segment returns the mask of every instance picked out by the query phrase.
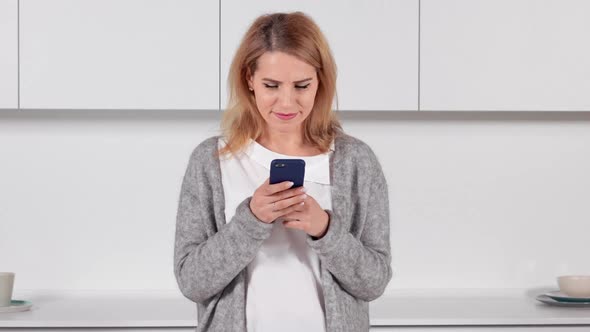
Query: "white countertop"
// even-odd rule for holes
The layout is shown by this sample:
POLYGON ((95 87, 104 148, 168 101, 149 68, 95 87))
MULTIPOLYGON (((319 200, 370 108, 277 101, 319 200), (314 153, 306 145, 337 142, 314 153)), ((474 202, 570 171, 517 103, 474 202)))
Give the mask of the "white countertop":
MULTIPOLYGON (((548 306, 533 299, 540 291, 510 290, 472 290, 406 290, 387 293, 377 300, 370 303, 370 321, 372 326, 417 326, 474 325, 590 325, 590 308, 568 308, 548 306)), ((13 300, 31 300, 34 306, 28 311, 12 313, 0 313, 0 327, 195 327, 197 318, 196 305, 176 291, 14 291, 13 300)))
POLYGON ((0 327, 165 327, 187 327, 196 326, 196 304, 174 292, 168 291, 113 291, 86 290, 82 291, 25 291, 13 294, 13 300, 30 300, 33 304, 30 310, 12 313, 0 313, 0 327))

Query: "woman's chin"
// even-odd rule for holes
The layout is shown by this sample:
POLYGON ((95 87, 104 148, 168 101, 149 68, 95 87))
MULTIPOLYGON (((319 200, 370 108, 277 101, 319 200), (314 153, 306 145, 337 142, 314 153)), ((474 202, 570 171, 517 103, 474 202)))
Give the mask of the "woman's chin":
POLYGON ((288 133, 297 131, 301 128, 301 124, 299 123, 273 123, 272 125, 268 126, 269 128, 270 129, 277 132, 288 133))

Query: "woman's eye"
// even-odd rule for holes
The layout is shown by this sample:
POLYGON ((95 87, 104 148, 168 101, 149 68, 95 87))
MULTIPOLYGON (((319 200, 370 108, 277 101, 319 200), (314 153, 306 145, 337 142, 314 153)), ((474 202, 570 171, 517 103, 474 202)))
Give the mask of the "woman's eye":
MULTIPOLYGON (((271 85, 264 83, 264 85, 266 88, 275 89, 279 87, 276 85, 271 85)), ((308 84, 303 86, 296 85, 295 87, 298 89, 304 89, 308 88, 311 83, 308 84)))

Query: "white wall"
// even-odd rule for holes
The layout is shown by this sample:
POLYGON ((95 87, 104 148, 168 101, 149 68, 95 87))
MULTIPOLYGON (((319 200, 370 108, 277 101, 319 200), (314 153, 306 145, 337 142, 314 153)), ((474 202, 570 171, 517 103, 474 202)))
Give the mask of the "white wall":
MULTIPOLYGON (((487 113, 350 112, 342 114, 345 131, 371 144, 380 159, 389 184, 391 212, 391 236, 394 276, 387 290, 415 288, 527 288, 555 283, 554 276, 566 273, 590 273, 590 261, 587 257, 590 214, 588 207, 590 183, 590 113, 537 113, 515 112, 487 113)), ((15 289, 176 289, 172 261, 176 208, 180 185, 190 153, 196 144, 217 132, 220 112, 150 111, 27 111, 0 111, 0 270, 16 272, 15 289)))

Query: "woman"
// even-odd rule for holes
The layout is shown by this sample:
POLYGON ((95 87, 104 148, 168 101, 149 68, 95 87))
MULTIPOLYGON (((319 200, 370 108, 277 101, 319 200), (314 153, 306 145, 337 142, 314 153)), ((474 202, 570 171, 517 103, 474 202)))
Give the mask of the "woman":
POLYGON ((244 37, 232 63, 229 76, 230 104, 222 119, 223 135, 209 138, 197 146, 190 157, 181 190, 177 219, 174 259, 174 271, 181 293, 198 304, 198 331, 369 331, 368 302, 380 296, 391 278, 389 231, 389 215, 387 185, 380 165, 373 151, 363 142, 344 133, 331 108, 335 94, 336 67, 325 38, 312 20, 300 12, 260 16, 251 26, 244 37), (269 184, 270 160, 290 158, 306 160, 304 188, 291 188, 291 182, 269 184))

